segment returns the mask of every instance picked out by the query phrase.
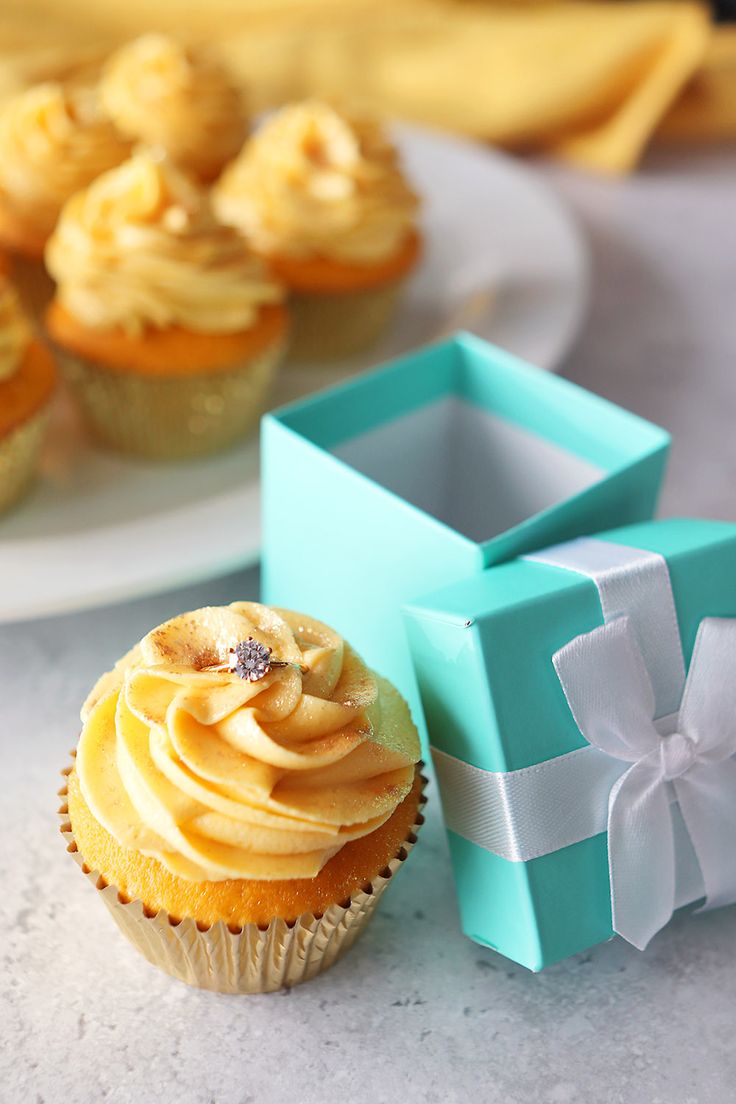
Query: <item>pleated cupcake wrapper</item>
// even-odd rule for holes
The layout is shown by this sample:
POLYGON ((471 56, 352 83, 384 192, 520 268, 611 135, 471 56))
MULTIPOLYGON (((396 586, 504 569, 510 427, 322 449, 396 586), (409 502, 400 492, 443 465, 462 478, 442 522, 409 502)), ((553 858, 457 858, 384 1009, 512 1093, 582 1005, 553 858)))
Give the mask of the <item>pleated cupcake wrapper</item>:
POLYGON ((93 435, 104 444, 119 451, 153 459, 186 459, 218 451, 231 445, 253 428, 264 409, 267 395, 284 349, 284 342, 277 342, 256 356, 231 367, 191 375, 159 377, 101 366, 57 345, 56 352, 62 372, 70 386, 93 435))
POLYGON ((34 477, 40 450, 48 423, 49 411, 47 406, 26 420, 22 424, 0 439, 0 513, 11 507, 25 492, 34 477))
POLYGON ((347 356, 364 349, 377 339, 390 322, 407 278, 402 279, 371 289, 335 294, 316 294, 293 293, 290 299, 292 314, 292 330, 289 353, 296 361, 315 362, 347 356))
MULTIPOLYGON (((100 895, 122 932, 149 962, 189 985, 228 994, 251 994, 271 992, 305 982, 327 969, 350 947, 365 928, 386 888, 411 851, 424 818, 420 811, 412 829, 398 853, 367 887, 343 903, 331 905, 323 914, 303 913, 294 922, 275 918, 265 928, 252 923, 233 930, 221 920, 206 928, 190 918, 179 920, 163 910, 153 914, 139 899, 127 899, 97 871, 88 868, 78 850, 68 816, 66 781, 59 793, 63 800, 59 813, 62 819, 61 831, 67 843, 67 849, 100 895)), ((427 778, 422 775, 421 810, 427 778)))

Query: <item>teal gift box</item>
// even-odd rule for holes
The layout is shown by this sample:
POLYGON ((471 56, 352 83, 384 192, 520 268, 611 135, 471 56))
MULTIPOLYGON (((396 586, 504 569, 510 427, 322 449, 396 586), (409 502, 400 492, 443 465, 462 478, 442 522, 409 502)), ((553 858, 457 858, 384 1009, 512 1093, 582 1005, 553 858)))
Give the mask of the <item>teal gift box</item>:
MULTIPOLYGON (((509 771, 526 783, 543 765, 584 749, 595 754, 583 736, 553 657, 590 639, 605 621, 615 629, 638 602, 646 611, 636 630, 659 692, 653 716, 676 715, 699 628, 703 618, 736 618, 736 525, 709 521, 666 520, 619 528, 527 558, 514 560, 439 590, 404 607, 404 617, 440 785, 464 934, 534 970, 612 937, 610 846, 605 830, 529 860, 516 862, 488 838, 499 840, 499 823, 509 812, 495 794, 489 804, 486 772, 500 772, 504 795, 515 795, 508 785, 509 771), (656 590, 638 568, 604 572, 604 589, 576 569, 558 566, 580 546, 598 546, 604 541, 618 556, 660 559, 669 583, 656 590), (682 674, 669 677, 679 661, 682 674)), ((673 829, 682 880, 673 908, 704 896, 691 843, 673 801, 673 829)), ((588 783, 572 781, 565 799, 548 801, 548 824, 541 829, 563 835, 591 796, 588 783)), ((732 693, 735 679, 711 663, 709 701, 718 693, 732 693)), ((530 803, 517 835, 536 830, 546 794, 538 789, 537 805, 530 803)), ((599 685, 587 688, 587 704, 597 707, 615 674, 605 665, 599 685)), ((614 759, 600 798, 605 801, 623 766, 614 759)), ((717 830, 732 854, 736 844, 733 820, 717 830)), ((656 845, 654 872, 665 860, 665 846, 656 845)), ((687 761, 666 777, 688 768, 687 761)), ((646 881, 637 892, 646 897, 646 881)))
POLYGON ((263 550, 262 587, 264 602, 311 612, 340 631, 375 669, 393 680, 408 699, 421 729, 420 706, 400 614, 401 605, 432 589, 475 575, 492 565, 543 545, 609 526, 646 519, 653 515, 670 441, 666 432, 569 382, 535 368, 471 335, 460 335, 265 416, 262 426, 263 550))

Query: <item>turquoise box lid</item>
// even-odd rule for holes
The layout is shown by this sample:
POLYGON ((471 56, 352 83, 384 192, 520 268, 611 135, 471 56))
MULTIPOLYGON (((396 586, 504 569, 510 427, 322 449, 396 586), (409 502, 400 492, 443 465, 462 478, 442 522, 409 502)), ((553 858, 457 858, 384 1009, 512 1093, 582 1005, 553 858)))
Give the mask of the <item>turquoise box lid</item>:
POLYGON ((400 614, 401 606, 422 593, 471 576, 524 552, 613 525, 650 518, 654 512, 669 445, 668 433, 563 379, 537 369, 471 335, 461 334, 265 416, 262 429, 263 543, 263 597, 268 603, 304 610, 339 629, 374 668, 394 681, 407 697, 421 727, 420 705, 400 614))

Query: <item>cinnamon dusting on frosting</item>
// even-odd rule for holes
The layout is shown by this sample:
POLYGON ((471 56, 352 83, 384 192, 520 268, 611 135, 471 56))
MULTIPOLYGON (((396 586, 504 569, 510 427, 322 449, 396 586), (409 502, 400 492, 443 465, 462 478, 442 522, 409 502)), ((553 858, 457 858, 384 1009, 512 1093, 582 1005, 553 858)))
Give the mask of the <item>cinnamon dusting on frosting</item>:
POLYGON ((309 618, 253 603, 235 603, 228 607, 202 609, 159 626, 98 683, 85 706, 76 769, 84 799, 97 820, 121 845, 158 859, 168 870, 188 880, 312 878, 347 841, 364 837, 386 821, 411 789, 419 753, 418 737, 404 702, 389 684, 375 676, 336 632, 309 618), (198 667, 203 656, 224 658, 229 648, 250 635, 291 663, 305 666, 305 675, 295 666, 276 669, 254 684, 230 672, 205 672, 198 667))

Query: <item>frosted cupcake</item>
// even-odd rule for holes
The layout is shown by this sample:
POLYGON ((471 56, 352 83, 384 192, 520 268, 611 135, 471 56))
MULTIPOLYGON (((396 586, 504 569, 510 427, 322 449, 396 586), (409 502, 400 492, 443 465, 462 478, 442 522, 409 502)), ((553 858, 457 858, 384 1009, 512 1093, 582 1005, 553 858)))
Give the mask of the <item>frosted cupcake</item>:
POLYGON ((45 83, 33 87, 9 99, 0 110, 0 247, 13 257, 13 271, 24 301, 36 310, 50 294, 50 285, 44 274, 42 259, 45 245, 65 201, 101 173, 123 161, 129 154, 130 147, 102 112, 96 94, 88 88, 69 88, 57 83, 45 83))
POLYGON ((226 71, 209 51, 185 46, 170 36, 151 33, 128 43, 111 56, 103 71, 100 88, 103 104, 122 133, 137 141, 162 147, 175 163, 207 183, 216 178, 223 167, 240 149, 248 130, 242 92, 234 85, 226 71))
POLYGON ((417 198, 403 177, 394 148, 376 121, 348 117, 326 103, 310 101, 279 110, 246 144, 238 158, 225 170, 212 195, 219 218, 239 229, 292 291, 294 316, 293 355, 307 359, 321 359, 353 353, 376 339, 392 316, 399 291, 419 258, 420 238, 416 226, 417 198))
POLYGON ((216 222, 203 190, 166 160, 144 151, 100 178, 68 202, 46 249, 46 262, 58 288, 46 315, 47 331, 58 351, 61 367, 75 392, 91 430, 98 439, 112 448, 146 457, 170 459, 204 454, 230 445, 248 431, 257 420, 284 347, 287 320, 281 289, 235 231, 216 222))
POLYGON ((329 966, 363 929, 388 882, 414 843, 422 799, 418 737, 405 702, 389 683, 372 673, 339 634, 309 617, 251 602, 187 613, 153 630, 95 686, 82 711, 83 728, 61 811, 69 847, 94 882, 123 932, 151 962, 192 985, 227 992, 263 992, 304 981, 329 966))
POLYGON ((6 277, 0 275, 0 512, 7 510, 23 495, 33 478, 48 418, 49 407, 54 388, 55 374, 50 353, 33 338, 16 293, 6 277))

